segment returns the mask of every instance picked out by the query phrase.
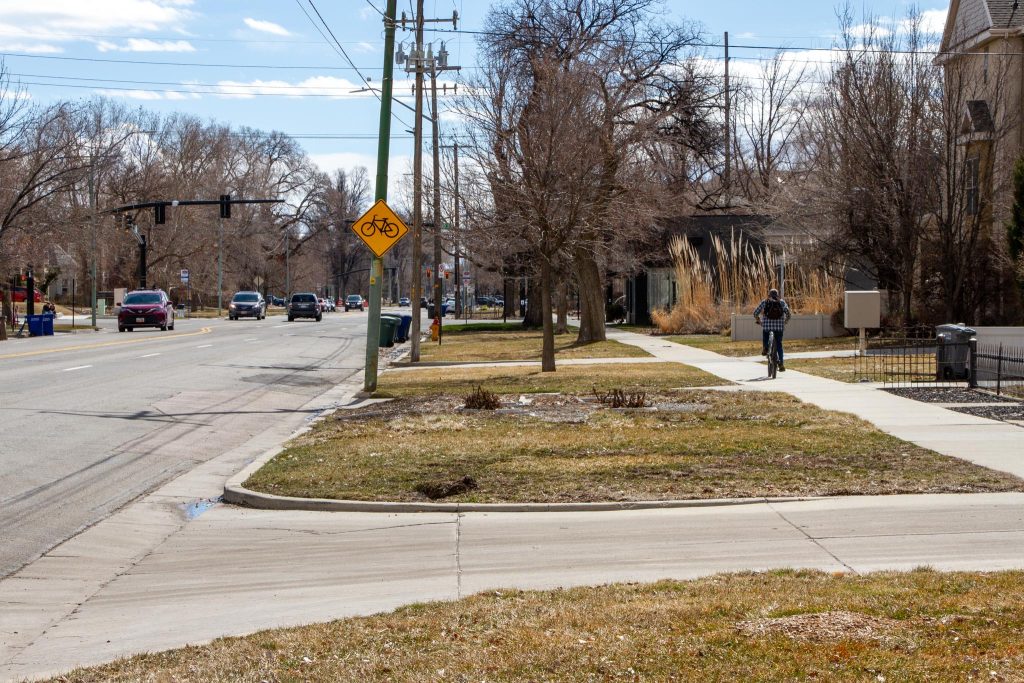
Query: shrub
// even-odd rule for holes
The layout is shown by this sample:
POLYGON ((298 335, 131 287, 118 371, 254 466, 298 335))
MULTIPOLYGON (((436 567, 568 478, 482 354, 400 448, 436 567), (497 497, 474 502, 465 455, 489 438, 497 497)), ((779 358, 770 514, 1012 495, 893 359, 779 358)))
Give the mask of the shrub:
POLYGON ((643 408, 649 405, 648 397, 645 391, 625 391, 621 389, 613 389, 608 392, 601 392, 595 388, 594 393, 601 403, 609 406, 613 408, 643 408))
POLYGON ((485 410, 495 410, 500 407, 500 400, 496 394, 482 388, 482 386, 478 386, 475 390, 466 397, 464 406, 466 409, 485 410))

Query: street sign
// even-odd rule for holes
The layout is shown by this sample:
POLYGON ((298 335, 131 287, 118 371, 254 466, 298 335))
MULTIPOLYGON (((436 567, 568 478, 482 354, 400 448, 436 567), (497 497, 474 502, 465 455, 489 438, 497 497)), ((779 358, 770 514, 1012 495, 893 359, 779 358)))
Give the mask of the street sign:
POLYGON ((188 283, 190 276, 189 270, 183 268, 180 272, 180 278, 182 283, 188 283))
POLYGON ((370 249, 379 259, 389 250, 410 230, 404 223, 391 209, 382 198, 376 202, 372 208, 352 224, 352 230, 370 249))

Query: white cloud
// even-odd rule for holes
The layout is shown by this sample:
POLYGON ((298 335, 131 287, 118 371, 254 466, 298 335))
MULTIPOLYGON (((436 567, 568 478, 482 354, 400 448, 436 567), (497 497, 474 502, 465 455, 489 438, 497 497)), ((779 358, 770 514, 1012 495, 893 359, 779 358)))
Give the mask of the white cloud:
POLYGON ((132 38, 120 45, 107 41, 98 41, 96 47, 101 52, 115 51, 132 52, 170 52, 174 53, 189 52, 196 52, 195 47, 186 40, 168 41, 156 41, 148 39, 140 39, 132 38))
POLYGON ((62 47, 46 43, 5 42, 0 38, 0 50, 11 52, 16 52, 42 54, 51 54, 60 53, 64 51, 62 47))
MULTIPOLYGON (((310 154, 310 159, 323 171, 330 174, 339 169, 349 172, 356 168, 361 166, 367 169, 371 180, 375 178, 377 161, 377 155, 348 152, 310 154)), ((413 158, 408 155, 389 156, 388 190, 390 202, 394 202, 399 198, 403 183, 409 182, 403 176, 412 165, 413 158)))
POLYGON ((36 36, 49 33, 56 38, 69 38, 88 33, 102 33, 118 31, 155 31, 180 26, 192 17, 193 13, 188 8, 193 4, 193 0, 91 0, 87 2, 69 2, 65 0, 6 0, 0 4, 0 26, 36 36))
POLYGON ((149 101, 165 99, 163 94, 159 92, 143 90, 118 90, 98 89, 95 91, 99 94, 110 97, 117 97, 149 101))
POLYGON ((373 44, 369 42, 360 42, 355 45, 354 51, 358 53, 370 53, 377 52, 378 46, 373 44))
POLYGON ((282 36, 290 36, 291 32, 278 24, 268 21, 246 17, 243 21, 250 29, 257 31, 282 36))
POLYGON ((373 7, 365 6, 360 9, 359 15, 361 20, 366 20, 374 16, 378 15, 377 11, 373 7))

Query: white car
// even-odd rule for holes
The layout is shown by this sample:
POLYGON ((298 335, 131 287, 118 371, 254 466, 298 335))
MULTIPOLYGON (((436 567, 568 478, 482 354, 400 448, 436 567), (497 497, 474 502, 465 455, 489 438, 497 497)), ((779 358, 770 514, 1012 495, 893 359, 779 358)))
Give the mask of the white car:
POLYGON ((335 311, 335 306, 332 300, 324 298, 318 298, 321 306, 321 310, 331 312, 335 311))

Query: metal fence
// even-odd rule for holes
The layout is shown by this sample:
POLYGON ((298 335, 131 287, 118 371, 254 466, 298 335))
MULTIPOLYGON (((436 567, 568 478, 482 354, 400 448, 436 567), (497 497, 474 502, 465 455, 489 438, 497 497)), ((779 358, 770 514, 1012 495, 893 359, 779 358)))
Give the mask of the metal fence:
POLYGON ((973 385, 995 390, 997 394, 1001 394, 1008 387, 1019 387, 1024 386, 1024 348, 1008 347, 1002 344, 994 345, 988 345, 978 344, 975 353, 973 380, 973 385))
POLYGON ((949 342, 940 338, 913 339, 898 337, 869 339, 865 353, 855 358, 855 375, 857 381, 880 383, 891 386, 921 386, 953 387, 969 384, 971 379, 971 345, 967 342, 949 342))

